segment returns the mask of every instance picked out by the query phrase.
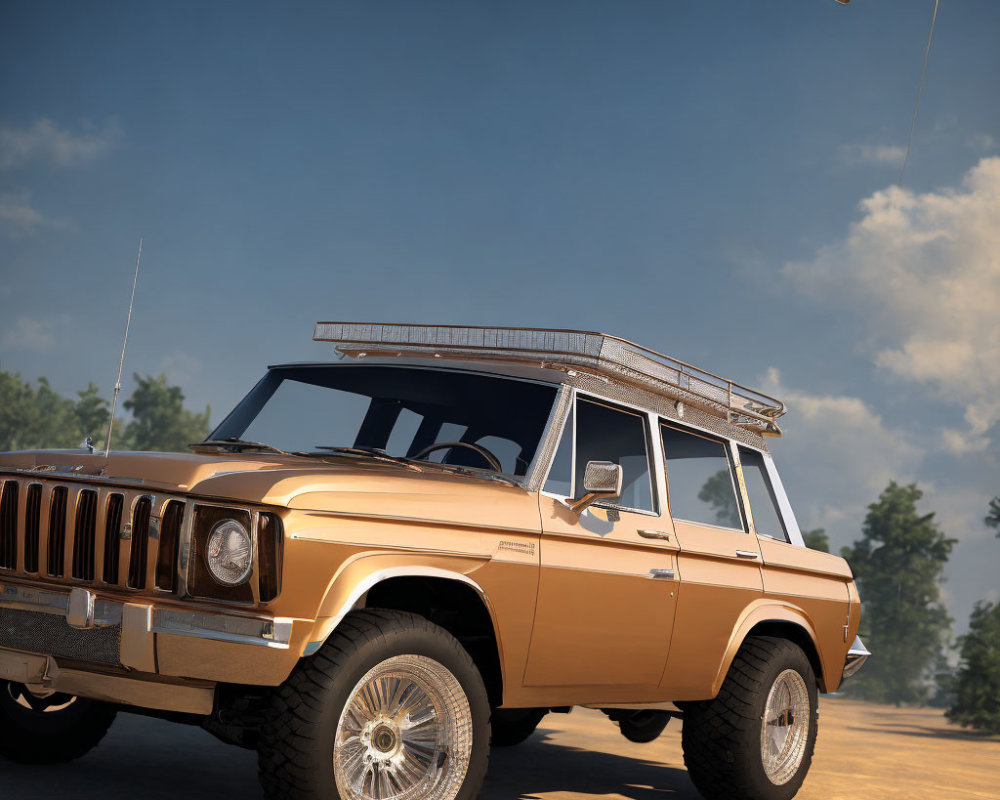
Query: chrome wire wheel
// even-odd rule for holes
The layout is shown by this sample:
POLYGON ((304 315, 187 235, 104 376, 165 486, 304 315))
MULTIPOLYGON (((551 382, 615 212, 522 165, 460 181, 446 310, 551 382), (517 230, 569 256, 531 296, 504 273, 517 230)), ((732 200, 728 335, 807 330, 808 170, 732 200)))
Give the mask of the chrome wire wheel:
POLYGON ((338 722, 333 753, 334 776, 338 790, 344 800, 453 800, 462 787, 469 765, 473 742, 472 715, 469 702, 458 679, 443 665, 428 657, 416 655, 398 655, 381 662, 361 678, 352 690, 338 722))
POLYGON ((764 770, 769 780, 776 785, 784 785, 797 773, 804 757, 809 736, 810 718, 810 696, 804 678, 795 669, 786 669, 777 676, 770 690, 765 704, 760 737, 761 753, 764 770))

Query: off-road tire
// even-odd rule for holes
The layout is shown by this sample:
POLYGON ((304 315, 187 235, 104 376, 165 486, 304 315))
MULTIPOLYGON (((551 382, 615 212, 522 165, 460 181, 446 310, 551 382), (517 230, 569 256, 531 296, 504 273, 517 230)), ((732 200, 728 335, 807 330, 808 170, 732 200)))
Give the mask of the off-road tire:
POLYGON ((56 708, 66 702, 73 702, 60 710, 45 711, 26 708, 17 702, 13 694, 20 694, 23 686, 0 680, 0 757, 23 764, 53 764, 69 762, 85 755, 99 744, 115 719, 117 711, 114 707, 97 701, 65 695, 53 695, 50 699, 56 708))
POLYGON ((494 709, 491 722, 492 732, 492 738, 491 743, 493 747, 506 747, 518 745, 530 737, 547 713, 547 709, 527 708, 529 709, 494 709))
POLYGON ((682 740, 685 765, 695 786, 706 800, 790 800, 799 790, 810 766, 817 733, 817 687, 813 668, 802 649, 787 640, 769 637, 748 637, 737 654, 716 698, 708 701, 684 704, 682 740), (809 725, 804 748, 798 767, 790 779, 779 785, 773 783, 765 771, 761 748, 761 733, 767 697, 778 676, 787 670, 793 670, 801 676, 808 691, 809 705, 809 725))
POLYGON ((301 660, 288 679, 273 692, 266 708, 258 742, 259 779, 268 800, 336 800, 341 797, 337 789, 333 766, 333 753, 337 727, 344 707, 358 682, 380 663, 400 655, 424 656, 441 664, 456 678, 468 701, 471 714, 473 741, 467 772, 455 800, 473 800, 478 795, 487 771, 490 735, 490 711, 487 693, 480 672, 464 647, 444 629, 417 615, 391 610, 369 609, 350 613, 316 655, 301 660))
POLYGON ((624 738, 634 743, 649 743, 658 739, 666 728, 670 720, 670 716, 665 712, 650 710, 633 713, 618 720, 619 729, 624 738))

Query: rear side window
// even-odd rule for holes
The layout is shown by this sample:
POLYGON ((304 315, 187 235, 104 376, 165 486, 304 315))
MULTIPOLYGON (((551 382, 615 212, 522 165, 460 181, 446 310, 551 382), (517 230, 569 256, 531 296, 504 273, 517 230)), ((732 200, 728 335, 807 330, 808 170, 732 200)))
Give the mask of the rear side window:
POLYGON ((678 519, 744 531, 732 470, 724 443, 663 424, 661 428, 666 465, 666 474, 671 514, 678 519))
POLYGON ((576 409, 576 452, 575 465, 576 497, 583 493, 582 481, 587 461, 608 461, 622 465, 623 485, 621 496, 610 503, 631 510, 653 511, 654 507, 646 433, 645 418, 638 414, 579 398, 576 409))
POLYGON ((746 449, 741 447, 739 451, 744 480, 747 489, 754 526, 757 534, 788 542, 788 536, 780 515, 776 500, 765 466, 763 457, 759 452, 746 449))

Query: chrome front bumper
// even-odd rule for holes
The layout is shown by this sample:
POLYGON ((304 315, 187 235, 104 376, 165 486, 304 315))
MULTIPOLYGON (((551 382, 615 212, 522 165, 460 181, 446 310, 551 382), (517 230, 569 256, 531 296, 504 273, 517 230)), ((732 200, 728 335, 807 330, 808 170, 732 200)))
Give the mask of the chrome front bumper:
POLYGON ((851 677, 859 671, 871 654, 862 642, 859 636, 857 637, 848 652, 842 676, 842 680, 851 677))
POLYGON ((81 587, 64 592, 0 583, 0 678, 104 700, 200 713, 218 682, 276 685, 285 679, 294 666, 311 629, 311 621, 184 609, 159 605, 141 597, 133 602, 101 597, 81 587))

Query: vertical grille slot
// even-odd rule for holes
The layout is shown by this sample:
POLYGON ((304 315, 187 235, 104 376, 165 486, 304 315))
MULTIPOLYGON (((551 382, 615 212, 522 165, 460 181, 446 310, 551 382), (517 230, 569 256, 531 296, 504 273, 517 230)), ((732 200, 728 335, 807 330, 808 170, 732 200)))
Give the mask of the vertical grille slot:
POLYGON ((177 501, 171 501, 167 505, 161 522, 159 544, 156 569, 156 588, 172 591, 176 589, 178 559, 180 535, 184 512, 184 503, 177 501))
POLYGON ((259 519, 258 542, 259 586, 259 597, 261 602, 268 602, 276 598, 280 590, 283 540, 283 526, 281 518, 277 514, 261 513, 259 519))
POLYGON ((119 578, 120 535, 122 525, 124 501, 123 494, 111 494, 108 498, 108 502, 105 529, 105 540, 103 574, 105 583, 118 584, 119 578))
POLYGON ((39 554, 42 490, 42 485, 35 483, 28 486, 26 496, 25 532, 24 541, 24 550, 25 570, 30 573, 37 573, 39 569, 39 554))
POLYGON ((144 589, 146 582, 146 570, 150 521, 152 507, 151 498, 143 497, 136 502, 133 517, 131 546, 128 575, 128 587, 135 589, 144 589))
POLYGON ((73 577, 85 581, 93 581, 95 577, 94 565, 96 537, 97 493, 92 490, 82 490, 79 495, 76 513, 73 558, 73 577))
POLYGON ((48 548, 47 569, 49 576, 62 577, 64 573, 64 557, 66 526, 67 488, 63 486, 58 486, 53 489, 51 499, 48 538, 48 548))
POLYGON ((2 495, 0 493, 0 569, 14 570, 17 566, 17 537, 18 483, 13 480, 8 480, 3 483, 2 495))

